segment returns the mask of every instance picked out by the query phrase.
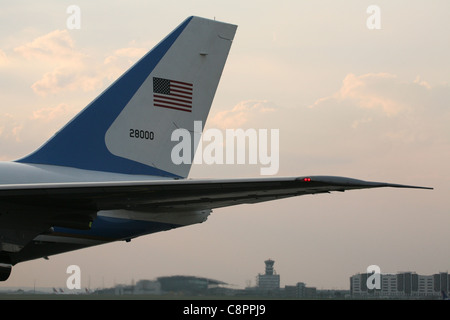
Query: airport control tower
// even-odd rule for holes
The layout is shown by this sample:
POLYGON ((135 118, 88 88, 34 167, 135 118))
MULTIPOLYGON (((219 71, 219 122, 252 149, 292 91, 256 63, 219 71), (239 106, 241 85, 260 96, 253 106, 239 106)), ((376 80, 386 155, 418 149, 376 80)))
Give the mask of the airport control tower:
POLYGON ((265 261, 266 268, 265 269, 265 274, 268 275, 273 275, 274 273, 274 271, 273 266, 275 261, 274 261, 270 259, 269 259, 265 261))
POLYGON ((276 274, 275 270, 274 270, 273 266, 275 262, 274 260, 269 259, 265 261, 266 268, 265 266, 265 274, 259 274, 257 278, 257 285, 258 289, 263 290, 276 290, 280 288, 280 275, 276 274))

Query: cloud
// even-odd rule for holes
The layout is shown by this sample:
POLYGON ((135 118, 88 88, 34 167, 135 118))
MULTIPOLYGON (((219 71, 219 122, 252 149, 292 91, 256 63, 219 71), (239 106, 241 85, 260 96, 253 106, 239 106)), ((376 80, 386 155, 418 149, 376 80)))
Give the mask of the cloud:
POLYGON ((444 119, 450 120, 450 112, 448 108, 450 101, 450 87, 446 85, 432 85, 417 76, 414 80, 402 81, 397 75, 386 73, 369 73, 361 75, 349 74, 345 77, 339 90, 331 95, 317 99, 314 104, 309 107, 311 111, 323 116, 322 125, 331 128, 337 128, 336 133, 351 141, 363 139, 365 134, 372 133, 371 137, 378 136, 380 143, 393 143, 398 146, 403 146, 413 144, 434 144, 439 142, 450 144, 450 132, 444 119), (337 123, 341 123, 341 127, 337 127, 337 123), (327 117, 327 114, 332 114, 332 117, 327 117))
POLYGON ((19 142, 21 141, 20 137, 20 133, 23 127, 23 124, 16 120, 14 116, 8 113, 7 113, 0 115, 0 140, 6 141, 10 140, 14 142, 19 142))
POLYGON ((214 127, 223 129, 232 128, 239 128, 247 124, 250 120, 254 120, 257 115, 266 115, 273 112, 277 109, 274 103, 264 100, 246 100, 240 102, 234 106, 231 110, 222 111, 212 115, 210 120, 208 124, 214 127))
POLYGON ((84 75, 87 69, 86 61, 87 56, 75 48, 74 41, 67 30, 55 30, 43 36, 38 37, 30 42, 15 48, 14 52, 26 59, 41 64, 45 63, 54 70, 44 73, 41 79, 35 82, 32 86, 33 91, 37 94, 44 97, 50 94, 55 94, 61 91, 68 90, 75 90, 80 89, 86 91, 92 90, 99 87, 101 81, 94 76, 88 76, 84 75))
POLYGON ((56 94, 62 91, 72 91, 81 90, 86 92, 95 90, 101 88, 105 77, 101 74, 87 75, 82 71, 77 71, 70 69, 58 68, 50 72, 45 73, 41 79, 37 81, 31 86, 34 92, 44 97, 50 94, 56 94))
POLYGON ((5 52, 0 49, 0 67, 5 66, 9 64, 9 60, 5 52))
POLYGON ((115 50, 112 54, 108 56, 104 59, 101 72, 104 78, 111 81, 116 79, 126 70, 132 65, 136 62, 148 52, 148 49, 140 47, 126 47, 115 50))
POLYGON ((15 48, 14 51, 29 60, 50 61, 60 66, 70 66, 74 68, 82 64, 83 54, 75 49, 74 41, 67 30, 55 30, 43 36, 39 37, 24 45, 15 48))
POLYGON ((68 112, 69 108, 67 104, 63 103, 62 103, 54 107, 45 107, 40 109, 33 112, 33 117, 32 115, 31 119, 38 120, 42 120, 47 122, 52 121, 60 117, 68 112))
POLYGON ((280 170, 285 174, 289 174, 286 168, 301 167, 311 171, 318 170, 325 166, 330 169, 340 171, 345 167, 366 166, 370 163, 393 163, 401 155, 410 154, 412 158, 422 154, 432 153, 443 148, 450 148, 450 131, 447 126, 450 121, 450 86, 442 84, 432 84, 419 76, 411 79, 404 79, 392 73, 370 73, 358 75, 350 73, 343 77, 340 87, 335 91, 316 99, 313 104, 294 107, 288 107, 265 100, 247 100, 239 102, 230 110, 212 112, 206 126, 222 129, 233 128, 280 128, 280 150, 283 155, 280 161, 280 170))
POLYGON ((398 89, 406 84, 401 84, 398 80, 396 75, 385 73, 370 73, 358 76, 350 73, 344 78, 340 90, 330 97, 318 99, 313 106, 316 106, 325 101, 331 100, 340 103, 350 103, 356 105, 358 108, 380 110, 387 116, 394 116, 409 107, 404 102, 404 97, 400 96, 404 89, 398 91, 393 88, 398 89))
MULTIPOLYGON (((33 83, 31 87, 36 94, 43 97, 56 94, 67 91, 75 91, 80 90, 86 92, 100 89, 106 81, 110 81, 114 80, 127 68, 141 57, 147 50, 142 48, 132 47, 122 48, 115 50, 113 54, 109 56, 101 62, 101 59, 87 55, 77 48, 73 39, 67 30, 55 30, 43 36, 38 37, 30 42, 15 48, 14 52, 27 60, 48 66, 51 70, 44 73, 41 78, 33 83)), ((1 66, 2 56, 0 51, 0 64, 1 66)))
POLYGON ((138 58, 142 57, 148 50, 144 48, 130 47, 126 47, 128 48, 123 48, 115 50, 113 54, 107 57, 104 62, 105 64, 109 64, 114 62, 121 58, 130 58, 129 63, 135 62, 138 58))
POLYGON ((70 120, 78 110, 77 106, 64 103, 60 103, 52 106, 35 109, 31 114, 24 115, 18 114, 4 113, 0 114, 0 160, 11 160, 24 155, 35 149, 54 134, 57 129, 61 127, 70 120))

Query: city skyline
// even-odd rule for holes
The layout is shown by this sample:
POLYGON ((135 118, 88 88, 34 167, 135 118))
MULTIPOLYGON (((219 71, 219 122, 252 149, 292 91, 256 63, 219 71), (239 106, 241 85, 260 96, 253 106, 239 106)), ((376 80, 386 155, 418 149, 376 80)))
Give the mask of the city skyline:
MULTIPOLYGON (((182 272, 209 277, 242 286, 267 257, 284 262, 277 267, 282 285, 294 283, 299 274, 304 283, 319 288, 348 288, 348 276, 377 264, 383 270, 414 270, 421 274, 431 274, 439 270, 448 270, 448 227, 450 220, 447 192, 450 186, 448 163, 450 148, 450 72, 450 44, 444 39, 450 28, 447 16, 450 6, 447 1, 347 1, 343 3, 288 1, 213 2, 204 0, 166 3, 127 1, 66 2, 45 0, 38 3, 19 1, 1 4, 0 87, 0 160, 13 160, 24 156, 39 147, 129 67, 188 16, 193 14, 239 25, 205 129, 279 129, 279 176, 337 175, 361 179, 433 187, 433 191, 388 189, 354 191, 302 197, 216 210, 201 224, 137 238, 128 243, 118 242, 18 264, 9 280, 0 286, 66 286, 68 265, 80 265, 82 286, 98 286, 182 272), (80 26, 67 24, 74 11, 68 11, 70 4, 80 8, 80 26), (367 10, 373 5, 379 8, 380 28, 369 29, 375 13, 367 10)), ((260 165, 208 165, 203 163, 192 167, 189 177, 201 178, 260 177, 260 165)))
MULTIPOLYGON (((349 276, 350 282, 348 288, 317 288, 313 285, 304 282, 300 279, 295 282, 281 286, 280 281, 281 275, 277 273, 273 266, 275 261, 270 258, 264 261, 265 265, 264 273, 257 273, 255 284, 248 283, 245 287, 238 288, 234 285, 222 281, 216 278, 208 278, 183 274, 159 276, 152 279, 132 279, 127 283, 115 283, 111 286, 93 287, 89 286, 83 287, 48 287, 34 288, 33 292, 40 294, 105 294, 122 295, 126 294, 137 295, 148 295, 187 294, 214 296, 226 295, 231 296, 235 295, 260 296, 269 296, 275 299, 286 298, 324 298, 355 299, 380 298, 403 299, 407 298, 430 299, 446 299, 450 286, 448 271, 423 275, 413 271, 381 272, 379 266, 374 265, 370 266, 365 270, 349 276)), ((10 287, 5 289, 3 293, 31 293, 31 288, 10 287)))

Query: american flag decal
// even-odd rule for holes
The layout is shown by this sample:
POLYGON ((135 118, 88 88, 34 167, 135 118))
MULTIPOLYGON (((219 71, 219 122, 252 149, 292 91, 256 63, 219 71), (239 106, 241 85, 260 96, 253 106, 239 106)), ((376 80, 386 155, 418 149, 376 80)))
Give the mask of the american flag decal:
POLYGON ((192 112, 192 106, 193 84, 188 83, 184 82, 154 77, 153 80, 153 103, 155 107, 160 107, 189 112, 192 112))

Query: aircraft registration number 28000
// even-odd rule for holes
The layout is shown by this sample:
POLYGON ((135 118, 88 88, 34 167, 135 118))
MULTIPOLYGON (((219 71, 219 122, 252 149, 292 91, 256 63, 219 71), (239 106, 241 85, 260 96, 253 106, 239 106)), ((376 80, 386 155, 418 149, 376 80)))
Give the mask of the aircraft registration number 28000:
POLYGON ((129 129, 129 135, 131 138, 135 138, 149 140, 154 140, 154 132, 152 131, 136 129, 129 129))

